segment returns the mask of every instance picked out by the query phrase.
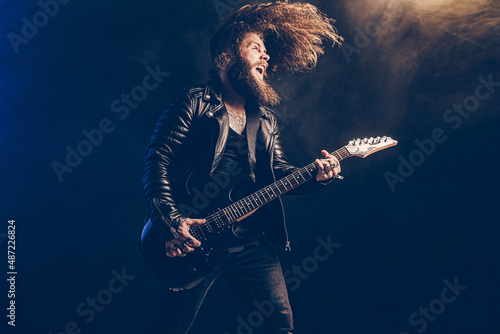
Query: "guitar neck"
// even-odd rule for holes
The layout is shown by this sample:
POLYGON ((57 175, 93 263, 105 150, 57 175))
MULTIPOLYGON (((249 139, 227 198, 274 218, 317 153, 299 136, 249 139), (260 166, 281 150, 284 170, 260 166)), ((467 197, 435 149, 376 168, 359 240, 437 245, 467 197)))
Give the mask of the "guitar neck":
MULTIPOLYGON (((259 190, 237 202, 236 202, 222 210, 235 219, 230 222, 234 222, 246 214, 257 209, 273 200, 294 189, 305 183, 315 176, 317 172, 316 164, 314 162, 299 169, 287 176, 259 190)), ((349 152, 344 147, 332 153, 340 161, 350 156, 349 152)))
MULTIPOLYGON (((218 211, 205 218, 206 224, 196 227, 190 229, 191 234, 197 239, 202 241, 208 239, 210 235, 216 234, 229 227, 229 225, 281 196, 305 183, 314 177, 318 171, 315 162, 299 169, 287 176, 273 183, 218 211)), ((351 155, 345 146, 331 153, 340 161, 343 160, 351 156, 351 155)))

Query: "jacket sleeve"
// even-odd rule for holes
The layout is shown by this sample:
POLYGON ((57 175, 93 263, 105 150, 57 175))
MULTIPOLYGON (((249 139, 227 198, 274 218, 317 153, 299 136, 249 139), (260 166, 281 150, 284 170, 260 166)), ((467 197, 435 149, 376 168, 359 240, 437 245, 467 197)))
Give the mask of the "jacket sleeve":
POLYGON ((168 240, 178 237, 177 229, 185 219, 178 210, 172 189, 173 181, 179 166, 180 160, 188 141, 194 117, 193 106, 193 100, 190 94, 186 91, 163 112, 156 125, 145 155, 144 169, 142 178, 145 197, 149 215, 154 227, 159 229, 159 233, 164 240, 168 240))
MULTIPOLYGON (((276 118, 274 116, 272 122, 274 142, 273 165, 274 172, 277 180, 287 176, 299 169, 299 168, 294 166, 289 163, 284 151, 283 147, 281 143, 280 134, 276 118)), ((302 185, 285 194, 295 196, 300 195, 305 195, 314 192, 323 188, 327 185, 332 181, 331 179, 326 181, 321 182, 317 181, 315 177, 314 177, 302 185)))

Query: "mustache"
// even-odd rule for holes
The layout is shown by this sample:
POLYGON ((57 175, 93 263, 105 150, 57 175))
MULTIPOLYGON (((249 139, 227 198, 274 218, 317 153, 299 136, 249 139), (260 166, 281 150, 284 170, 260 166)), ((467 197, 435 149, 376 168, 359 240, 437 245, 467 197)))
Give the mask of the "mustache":
POLYGON ((267 71, 268 64, 267 62, 263 60, 259 60, 252 64, 252 67, 261 66, 259 65, 264 65, 267 71))

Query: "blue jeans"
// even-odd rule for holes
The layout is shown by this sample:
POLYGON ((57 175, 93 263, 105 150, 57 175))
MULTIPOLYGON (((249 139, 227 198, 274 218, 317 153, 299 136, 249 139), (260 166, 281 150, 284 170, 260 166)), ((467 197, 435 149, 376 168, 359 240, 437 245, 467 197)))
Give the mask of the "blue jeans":
MULTIPOLYGON (((222 258, 207 277, 197 285, 189 290, 177 291, 165 291, 165 306, 152 333, 165 334, 183 334, 188 332, 193 323, 206 294, 216 279, 222 275, 230 287, 243 303, 249 311, 256 311, 263 315, 250 319, 247 324, 254 333, 258 333, 262 329, 264 333, 289 334, 293 329, 292 312, 290 306, 286 287, 278 257, 267 241, 262 241, 257 245, 251 245, 238 252, 229 253, 222 258)), ((243 333, 251 332, 248 328, 243 333)))

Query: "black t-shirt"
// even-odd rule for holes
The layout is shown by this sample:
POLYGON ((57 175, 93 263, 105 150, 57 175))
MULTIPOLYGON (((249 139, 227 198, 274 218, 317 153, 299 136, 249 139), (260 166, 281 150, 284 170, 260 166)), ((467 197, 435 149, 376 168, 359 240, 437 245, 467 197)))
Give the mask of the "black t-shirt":
POLYGON ((246 135, 246 131, 245 129, 241 135, 237 133, 231 128, 229 130, 228 137, 225 150, 223 155, 215 172, 219 172, 231 175, 235 174, 237 170, 238 174, 249 174, 250 170, 248 160, 248 144, 246 135))
MULTIPOLYGON (((223 196, 228 196, 228 192, 232 189, 235 197, 231 196, 231 200, 235 201, 247 195, 256 189, 252 187, 247 187, 253 185, 250 176, 250 169, 248 159, 248 143, 245 129, 241 135, 230 128, 224 153, 215 171, 213 176, 217 177, 217 174, 224 174, 225 178, 229 178, 229 183, 225 191, 222 191, 223 196)), ((235 232, 242 237, 252 237, 259 236, 263 230, 261 219, 258 218, 258 212, 248 217, 243 221, 235 223, 235 232)))

